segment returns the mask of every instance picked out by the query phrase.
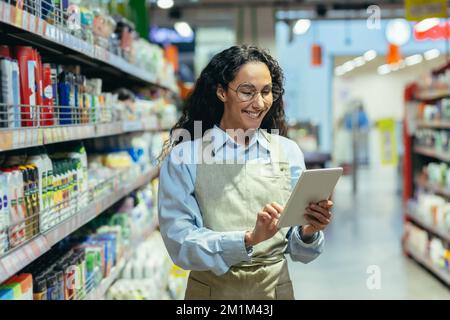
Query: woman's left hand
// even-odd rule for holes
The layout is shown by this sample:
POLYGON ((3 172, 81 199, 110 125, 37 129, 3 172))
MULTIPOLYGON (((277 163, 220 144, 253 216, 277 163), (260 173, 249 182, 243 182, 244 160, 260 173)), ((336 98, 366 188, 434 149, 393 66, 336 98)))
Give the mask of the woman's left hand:
POLYGON ((325 200, 316 204, 312 203, 306 209, 305 217, 308 223, 302 227, 302 236, 309 237, 313 236, 317 232, 325 229, 331 221, 332 215, 330 211, 333 205, 333 202, 329 200, 325 200))

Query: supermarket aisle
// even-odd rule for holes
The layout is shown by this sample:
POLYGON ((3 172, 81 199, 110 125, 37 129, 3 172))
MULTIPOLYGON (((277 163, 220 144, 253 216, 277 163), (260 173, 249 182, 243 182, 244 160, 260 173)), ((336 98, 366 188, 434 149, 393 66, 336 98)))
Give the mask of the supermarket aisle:
POLYGON ((398 178, 395 171, 389 168, 380 170, 376 169, 360 171, 360 191, 354 198, 351 192, 351 177, 343 177, 336 190, 335 197, 334 221, 327 231, 325 252, 315 261, 308 265, 290 263, 291 275, 295 291, 296 299, 450 299, 450 290, 412 261, 402 255, 401 238, 403 229, 402 218, 401 199, 397 191, 398 178), (367 268, 372 265, 379 266, 381 273, 381 288, 377 290, 369 290, 366 285, 368 277, 367 268))

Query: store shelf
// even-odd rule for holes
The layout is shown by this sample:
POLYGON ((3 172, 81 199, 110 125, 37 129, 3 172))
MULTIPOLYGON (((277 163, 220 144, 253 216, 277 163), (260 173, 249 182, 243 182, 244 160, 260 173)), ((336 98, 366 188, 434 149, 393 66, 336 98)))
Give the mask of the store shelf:
POLYGON ((133 256, 137 247, 137 243, 141 242, 145 239, 149 237, 157 228, 158 224, 154 223, 142 236, 134 240, 129 247, 125 249, 124 255, 116 266, 112 268, 110 273, 107 278, 103 279, 98 286, 92 292, 88 294, 85 300, 103 300, 105 297, 107 291, 111 286, 119 277, 122 271, 126 264, 133 256))
POLYGON ((430 157, 438 159, 443 161, 450 162, 450 154, 448 153, 441 152, 437 152, 431 148, 421 147, 416 146, 415 148, 414 146, 414 151, 415 153, 430 157))
POLYGON ((171 128, 166 128, 150 127, 145 124, 145 120, 142 121, 102 123, 98 124, 78 125, 72 125, 44 128, 31 128, 9 129, 0 129, 0 152, 25 148, 83 139, 87 139, 106 136, 118 135, 131 132, 141 131, 158 132, 169 130, 171 128))
POLYGON ((99 215, 132 191, 148 183, 160 173, 158 167, 153 169, 134 180, 129 182, 122 186, 114 193, 104 197, 88 205, 88 207, 82 209, 76 214, 56 226, 52 229, 40 235, 21 246, 12 250, 0 258, 0 284, 4 281, 32 262, 37 258, 49 250, 55 244, 99 215))
POLYGON ((8 30, 7 35, 24 41, 35 47, 50 51, 56 54, 64 54, 67 59, 74 59, 96 67, 117 76, 124 75, 128 76, 141 83, 152 84, 172 91, 177 90, 169 85, 162 82, 156 75, 146 71, 101 47, 89 43, 72 35, 64 30, 60 27, 50 24, 43 20, 25 11, 21 10, 10 4, 0 1, 0 22, 10 27, 14 28, 14 30, 8 30))
POLYGON ((421 182, 417 181, 416 183, 423 188, 424 188, 430 191, 435 194, 442 196, 450 200, 450 189, 445 188, 438 185, 430 184, 432 183, 421 182))
POLYGON ((450 97, 450 90, 448 89, 437 89, 435 90, 428 90, 422 91, 415 96, 417 100, 428 102, 450 97))
POLYGON ((408 219, 421 228, 426 230, 449 243, 450 243, 450 232, 446 231, 445 229, 434 226, 430 223, 427 222, 422 218, 415 214, 411 213, 406 213, 405 215, 408 219))
POLYGON ((450 129, 450 121, 442 121, 438 120, 434 121, 426 121, 420 120, 418 121, 417 122, 417 127, 422 128, 441 129, 450 129))
POLYGON ((437 277, 442 281, 448 286, 450 286, 450 273, 443 270, 434 265, 427 259, 420 254, 416 253, 412 249, 408 248, 404 248, 406 254, 425 268, 437 277))

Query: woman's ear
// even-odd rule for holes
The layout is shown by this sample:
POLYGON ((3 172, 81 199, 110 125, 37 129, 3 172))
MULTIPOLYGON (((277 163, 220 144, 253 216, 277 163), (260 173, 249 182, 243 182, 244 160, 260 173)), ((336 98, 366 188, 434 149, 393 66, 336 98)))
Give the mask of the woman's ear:
POLYGON ((220 101, 221 100, 222 102, 226 102, 227 98, 226 100, 226 93, 222 86, 220 85, 217 86, 216 94, 220 101))

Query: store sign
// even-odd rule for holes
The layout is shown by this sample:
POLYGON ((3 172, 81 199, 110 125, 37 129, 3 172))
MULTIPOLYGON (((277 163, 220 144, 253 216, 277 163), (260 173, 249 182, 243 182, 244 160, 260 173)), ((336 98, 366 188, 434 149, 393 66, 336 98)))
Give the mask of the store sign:
POLYGON ((194 40, 194 35, 192 35, 185 37, 181 35, 174 29, 170 28, 156 27, 152 27, 150 31, 149 38, 152 42, 156 43, 165 44, 170 43, 174 44, 175 43, 192 43, 194 40))
POLYGON ((449 39, 450 37, 450 26, 449 22, 444 22, 446 23, 441 23, 425 31, 417 31, 415 28, 413 35, 415 40, 419 41, 430 40, 436 40, 449 39))
POLYGON ((428 18, 447 18, 447 0, 405 0, 405 16, 407 20, 414 21, 419 21, 428 18))
POLYGON ((398 162, 398 154, 396 136, 396 123, 394 119, 386 118, 388 119, 383 119, 379 120, 377 125, 379 132, 381 151, 381 163, 384 165, 389 165, 396 166, 398 162))

